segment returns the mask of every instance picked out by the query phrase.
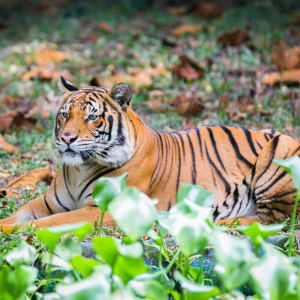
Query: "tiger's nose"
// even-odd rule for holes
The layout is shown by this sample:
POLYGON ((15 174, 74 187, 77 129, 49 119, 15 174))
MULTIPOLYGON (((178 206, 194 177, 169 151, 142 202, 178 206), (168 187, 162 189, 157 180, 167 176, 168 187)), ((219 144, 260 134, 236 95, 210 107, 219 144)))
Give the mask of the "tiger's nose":
POLYGON ((65 133, 61 135, 61 139, 67 144, 69 145, 70 144, 77 140, 78 136, 78 135, 76 136, 69 132, 65 133))

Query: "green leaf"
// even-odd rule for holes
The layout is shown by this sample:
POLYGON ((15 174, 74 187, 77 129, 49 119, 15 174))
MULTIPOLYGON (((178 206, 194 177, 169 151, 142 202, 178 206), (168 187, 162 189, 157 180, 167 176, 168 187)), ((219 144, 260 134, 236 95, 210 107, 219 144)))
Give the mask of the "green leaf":
POLYGON ((133 187, 128 188, 124 191, 111 202, 108 206, 108 211, 115 221, 118 227, 128 235, 132 242, 136 241, 149 230, 155 221, 156 215, 155 202, 151 200, 148 196, 141 192, 137 189, 133 187))
POLYGON ((254 254, 251 250, 250 245, 247 241, 236 238, 229 235, 230 234, 215 231, 212 236, 210 241, 214 247, 215 256, 218 264, 215 266, 215 270, 218 276, 221 280, 226 289, 229 291, 237 288, 244 284, 250 277, 249 271, 251 267, 257 260, 254 254))
POLYGON ((296 189, 297 189, 297 194, 300 193, 300 159, 298 156, 294 156, 287 159, 281 160, 273 160, 274 163, 282 167, 287 173, 291 175, 292 179, 296 189))
POLYGON ((95 251, 95 253, 99 254, 104 261, 112 267, 114 264, 119 254, 119 252, 115 242, 112 237, 101 237, 99 236, 94 238, 93 242, 93 246, 95 251))
POLYGON ((154 240, 156 244, 161 245, 162 245, 163 240, 162 237, 160 237, 152 228, 148 230, 147 234, 150 238, 154 240))
POLYGON ((169 212, 167 211, 157 211, 157 227, 159 231, 159 235, 163 238, 167 235, 169 234, 169 227, 168 220, 169 212))
POLYGON ((72 268, 72 267, 71 263, 70 263, 65 260, 61 258, 56 255, 53 255, 49 253, 47 253, 42 256, 42 263, 45 264, 51 264, 55 267, 52 268, 59 270, 71 270, 72 268))
POLYGON ((261 239, 266 240, 268 236, 271 236, 276 234, 286 225, 284 224, 264 225, 257 222, 255 222, 249 226, 238 226, 237 229, 240 232, 250 237, 251 240, 253 244, 257 251, 259 247, 261 244, 261 239))
POLYGON ((137 242, 126 245, 127 244, 122 244, 122 242, 120 239, 114 238, 114 240, 120 254, 127 257, 132 258, 137 258, 142 257, 144 250, 143 244, 140 242, 139 241, 137 242))
POLYGON ((75 256, 81 256, 82 254, 82 249, 79 243, 74 240, 71 238, 67 238, 64 240, 59 244, 57 246, 54 253, 69 263, 70 263, 72 258, 75 256))
POLYGON ((91 277, 83 280, 74 284, 66 286, 64 285, 57 285, 57 292, 63 300, 83 300, 81 299, 96 300, 103 299, 110 295, 111 288, 110 284, 107 280, 104 275, 99 274, 95 277, 91 277))
POLYGON ((174 279, 178 281, 181 285, 181 287, 185 289, 188 293, 189 298, 187 299, 193 299, 204 300, 215 296, 220 294, 220 291, 218 287, 201 285, 191 281, 182 275, 179 271, 175 271, 174 275, 174 279))
POLYGON ((284 254, 277 250, 273 246, 263 243, 264 253, 259 264, 255 265, 251 268, 252 286, 254 290, 261 298, 265 299, 278 300, 285 299, 285 296, 289 290, 291 278, 297 269, 291 262, 284 254))
POLYGON ((24 265, 20 265, 15 271, 12 271, 10 267, 4 265, 0 273, 0 295, 1 299, 10 300, 15 300, 19 298, 31 285, 35 280, 37 276, 38 271, 36 268, 24 265))
POLYGON ((182 248, 183 253, 188 256, 199 251, 204 248, 207 244, 210 235, 212 231, 210 224, 212 221, 212 209, 202 207, 186 199, 172 207, 169 213, 168 221, 170 229, 170 233, 173 237, 178 245, 182 248))
POLYGON ((195 185, 184 183, 182 183, 182 186, 177 193, 176 202, 179 203, 183 201, 183 199, 187 199, 203 207, 208 208, 213 206, 214 200, 214 196, 213 192, 208 191, 200 186, 201 185, 195 185))
POLYGON ((10 251, 6 254, 5 258, 8 263, 15 268, 16 268, 20 265, 24 264, 25 265, 30 265, 32 264, 36 254, 36 250, 35 247, 31 246, 27 243, 24 240, 20 239, 20 243, 17 247, 10 251))
POLYGON ((141 280, 139 281, 135 280, 131 280, 128 284, 135 294, 140 297, 149 299, 154 300, 169 300, 168 291, 167 293, 168 288, 164 285, 156 280, 152 279, 147 279, 149 280, 141 280))
POLYGON ((92 195, 93 199, 98 206, 102 211, 103 213, 107 211, 108 204, 117 196, 123 191, 126 189, 126 181, 128 174, 129 173, 125 173, 118 177, 100 177, 92 193, 92 195))
POLYGON ((45 228, 38 230, 37 234, 40 239, 44 242, 49 251, 53 253, 54 251, 55 246, 62 235, 66 234, 67 233, 72 233, 81 241, 87 234, 91 233, 93 229, 92 225, 88 222, 79 222, 81 223, 68 224, 52 227, 45 228))
POLYGON ((119 276, 125 284, 134 277, 138 275, 142 274, 148 271, 148 266, 146 266, 143 262, 142 258, 134 258, 136 259, 126 257, 120 254, 117 258, 115 263, 113 267, 113 274, 115 274, 119 276))
POLYGON ((95 266, 99 266, 100 264, 99 262, 93 259, 83 258, 85 257, 79 256, 74 256, 71 260, 72 265, 83 277, 87 277, 91 275, 93 273, 94 269, 95 266))

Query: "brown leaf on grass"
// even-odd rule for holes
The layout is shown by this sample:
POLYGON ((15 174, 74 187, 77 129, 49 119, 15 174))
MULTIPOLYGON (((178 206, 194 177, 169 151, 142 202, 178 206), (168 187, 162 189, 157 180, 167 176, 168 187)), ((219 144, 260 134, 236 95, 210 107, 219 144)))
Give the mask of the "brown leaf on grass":
POLYGON ((188 116, 195 115, 203 111, 204 109, 204 100, 196 95, 188 95, 184 93, 176 97, 169 102, 169 105, 177 105, 177 110, 180 116, 188 116))
POLYGON ((148 107, 153 110, 160 109, 162 105, 162 102, 160 100, 156 99, 151 99, 153 100, 147 100, 147 101, 143 103, 143 105, 148 107))
POLYGON ((38 51, 34 54, 34 58, 36 62, 37 65, 40 66, 47 65, 53 63, 57 65, 58 64, 63 61, 67 59, 66 55, 61 51, 54 50, 50 49, 46 49, 38 51))
POLYGON ((208 2, 205 2, 197 4, 190 6, 192 7, 188 10, 191 12, 198 18, 203 19, 208 19, 221 18, 223 14, 223 7, 220 5, 208 2))
POLYGON ((46 182, 49 185, 54 177, 55 176, 55 172, 51 170, 49 166, 47 166, 47 167, 34 170, 18 178, 12 182, 8 185, 8 188, 13 189, 21 188, 22 187, 34 189, 37 184, 42 181, 46 182))
POLYGON ((239 46, 247 42, 252 38, 250 34, 247 32, 241 29, 234 29, 230 32, 228 32, 223 34, 217 38, 217 43, 220 43, 224 48, 226 45, 235 46, 239 46))
POLYGON ((282 73, 276 72, 269 74, 265 75, 263 79, 262 83, 269 85, 273 85, 280 82, 292 84, 293 83, 300 83, 300 69, 295 69, 297 70, 287 70, 282 73))
POLYGON ((289 33, 291 37, 296 38, 300 40, 300 30, 295 28, 291 28, 289 33))
POLYGON ((108 33, 112 33, 113 32, 113 28, 108 24, 105 22, 100 22, 98 25, 98 29, 99 29, 108 33))
POLYGON ((22 112, 18 111, 8 111, 0 116, 0 131, 2 131, 8 133, 12 127, 17 128, 21 130, 25 127, 27 130, 31 130, 34 126, 36 120, 30 117, 25 116, 22 112))
POLYGON ((194 123, 190 120, 192 119, 187 118, 189 119, 185 119, 182 121, 182 125, 183 129, 190 128, 191 128, 195 127, 194 123))
POLYGON ((66 79, 70 81, 74 80, 74 77, 66 70, 59 71, 53 68, 42 66, 44 67, 38 67, 29 71, 22 75, 21 79, 24 81, 28 81, 36 77, 41 80, 45 80, 53 82, 55 82, 59 80, 60 76, 62 76, 66 79))
POLYGON ((173 74, 177 75, 179 79, 190 80, 194 80, 198 79, 203 78, 204 74, 204 71, 202 67, 196 62, 192 60, 184 54, 179 54, 179 58, 181 62, 179 65, 175 64, 171 67, 173 74))
POLYGON ((19 154, 19 152, 18 148, 12 145, 7 142, 6 141, 2 135, 0 133, 0 148, 1 150, 13 152, 17 154, 18 152, 19 154))
POLYGON ((154 90, 149 92, 149 100, 148 100, 142 104, 145 106, 147 106, 153 110, 161 109, 162 108, 162 104, 166 102, 166 97, 163 91, 161 90, 154 90))
POLYGON ((255 103, 254 99, 251 99, 243 95, 241 95, 238 97, 237 106, 242 113, 245 112, 253 112, 254 110, 254 103, 255 103))
POLYGON ((291 22, 294 24, 300 24, 300 12, 299 12, 291 18, 291 22))
POLYGON ((118 73, 114 75, 107 79, 102 79, 98 77, 94 78, 89 82, 95 86, 100 86, 110 88, 117 84, 121 82, 132 84, 134 89, 138 90, 143 86, 148 86, 152 84, 152 80, 150 75, 146 72, 144 70, 140 69, 133 75, 124 74, 118 73))
POLYGON ((2 97, 1 100, 1 106, 4 107, 11 106, 14 102, 14 97, 13 97, 10 95, 6 95, 2 97))
POLYGON ((167 70, 164 66, 163 62, 159 61, 156 66, 157 67, 153 68, 146 69, 146 71, 151 77, 160 76, 164 75, 167 71, 167 70))
POLYGON ((300 47, 296 47, 286 50, 285 51, 285 46, 283 41, 281 39, 278 43, 279 48, 278 51, 273 52, 271 57, 273 62, 275 63, 279 71, 286 70, 299 69, 300 67, 300 47))
POLYGON ((185 24, 180 26, 179 26, 171 30, 170 31, 170 32, 173 36, 180 37, 185 34, 188 33, 194 33, 198 32, 203 31, 204 27, 204 26, 199 25, 185 24))
POLYGON ((167 7, 167 11, 171 14, 175 16, 179 16, 187 14, 188 10, 186 7, 167 7))

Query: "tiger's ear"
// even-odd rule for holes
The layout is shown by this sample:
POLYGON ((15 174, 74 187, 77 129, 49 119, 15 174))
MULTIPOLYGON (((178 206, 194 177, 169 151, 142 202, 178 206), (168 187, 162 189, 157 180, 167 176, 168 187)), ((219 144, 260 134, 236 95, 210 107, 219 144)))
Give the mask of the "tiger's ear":
POLYGON ((58 82, 58 86, 62 92, 68 93, 71 92, 76 91, 79 89, 73 85, 73 84, 68 81, 62 76, 61 76, 59 81, 58 82))
POLYGON ((132 97, 130 85, 125 83, 120 83, 116 85, 110 90, 109 95, 115 102, 121 106, 124 111, 126 110, 126 109, 129 105, 132 97))

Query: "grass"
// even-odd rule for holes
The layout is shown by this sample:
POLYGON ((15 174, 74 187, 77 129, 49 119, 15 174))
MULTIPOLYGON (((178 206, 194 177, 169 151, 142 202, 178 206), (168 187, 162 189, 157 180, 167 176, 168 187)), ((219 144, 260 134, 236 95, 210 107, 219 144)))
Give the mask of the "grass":
MULTIPOLYGON (((258 130, 268 128, 273 128, 297 138, 300 130, 300 116, 295 113, 293 100, 287 99, 286 95, 292 91, 299 92, 299 87, 282 86, 271 88, 260 86, 265 66, 274 66, 271 60, 272 44, 279 39, 284 39, 287 48, 296 43, 287 33, 294 26, 288 21, 295 11, 281 9, 269 2, 252 2, 244 7, 233 7, 226 10, 222 19, 205 21, 197 19, 191 15, 176 17, 164 11, 139 11, 131 6, 125 6, 122 1, 112 7, 101 6, 91 1, 86 3, 75 1, 72 5, 64 2, 52 16, 46 11, 37 12, 37 2, 31 0, 30 4, 19 4, 18 9, 11 14, 9 2, 3 10, 8 12, 6 21, 7 27, 1 30, 0 48, 0 113, 10 110, 1 100, 6 94, 35 105, 43 97, 55 97, 60 94, 54 82, 40 81, 36 80, 25 82, 21 80, 21 75, 35 65, 29 60, 35 52, 46 47, 63 51, 69 58, 56 68, 69 70, 75 78, 74 83, 79 87, 87 86, 92 77, 109 78, 113 71, 127 73, 136 68, 154 67, 158 62, 162 62, 167 69, 178 60, 178 54, 183 53, 200 63, 206 58, 211 58, 213 62, 211 69, 206 71, 204 79, 191 82, 185 82, 174 77, 170 70, 161 76, 153 78, 153 83, 133 95, 132 107, 145 121, 148 125, 163 131, 171 131, 181 129, 187 118, 179 116, 175 110, 166 104, 167 110, 152 110, 142 104, 149 99, 149 91, 162 90, 168 100, 186 91, 195 90, 197 94, 204 99, 206 108, 201 114, 188 118, 192 124, 197 125, 223 125, 245 127, 258 130), (250 90, 254 85, 259 91, 263 109, 267 111, 268 115, 246 112, 246 117, 231 121, 219 100, 222 95, 227 94, 230 100, 236 102, 239 96, 244 95, 248 97, 250 90), (244 28, 254 37, 248 46, 222 49, 216 42, 217 36, 234 28, 244 28), (174 48, 163 45, 162 40, 170 37, 169 30, 181 24, 193 24, 204 25, 208 28, 203 32, 185 35, 178 39, 172 38, 179 45, 174 48), (113 33, 106 33, 97 29, 98 22, 107 22, 113 29, 113 33), (83 39, 93 32, 98 36, 94 43, 81 42, 83 39), (238 70, 244 70, 238 75, 238 70)), ((49 162, 57 164, 57 170, 61 167, 53 154, 53 143, 51 139, 54 115, 47 119, 36 114, 38 127, 30 131, 12 131, 4 135, 7 141, 19 147, 21 154, 11 154, 0 150, 0 169, 10 171, 12 179, 37 168, 46 166, 49 162), (22 154, 32 154, 32 158, 22 158, 22 154)), ((14 201, 4 199, 0 201, 2 205, 0 218, 6 217, 15 211, 20 205, 41 194, 48 188, 44 185, 39 185, 35 191, 23 191, 21 199, 14 201)), ((9 179, 0 177, 0 188, 6 187, 9 179)), ((118 234, 117 230, 109 233, 118 234)), ((255 100, 257 105, 258 99, 256 95, 255 100)))

